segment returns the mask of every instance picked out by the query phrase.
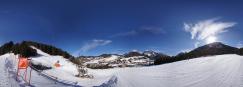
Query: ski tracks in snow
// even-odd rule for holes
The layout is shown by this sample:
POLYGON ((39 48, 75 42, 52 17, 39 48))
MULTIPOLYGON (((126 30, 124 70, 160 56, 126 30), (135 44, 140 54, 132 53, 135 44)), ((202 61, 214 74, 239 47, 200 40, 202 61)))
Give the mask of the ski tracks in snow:
POLYGON ((14 78, 14 71, 13 62, 8 59, 10 58, 5 57, 3 58, 1 58, 0 64, 3 64, 1 65, 0 66, 0 72, 1 70, 0 75, 1 78, 0 79, 0 87, 19 87, 18 81, 17 83, 16 80, 14 78))
POLYGON ((199 58, 188 60, 181 61, 162 65, 149 67, 137 68, 120 69, 119 73, 117 74, 118 80, 118 87, 149 87, 147 86, 156 87, 243 87, 243 58, 242 56, 234 55, 218 55, 220 56, 215 56, 209 57, 199 58))

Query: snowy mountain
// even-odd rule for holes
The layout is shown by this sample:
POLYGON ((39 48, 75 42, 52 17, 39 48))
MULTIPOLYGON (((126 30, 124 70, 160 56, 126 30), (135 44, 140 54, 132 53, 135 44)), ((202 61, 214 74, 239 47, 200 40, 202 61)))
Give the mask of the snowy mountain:
MULTIPOLYGON (((243 87, 242 76, 243 70, 241 70, 242 66, 243 57, 235 54, 241 54, 243 49, 240 49, 225 45, 221 43, 213 43, 198 48, 190 52, 178 55, 174 57, 170 57, 162 54, 151 51, 140 52, 136 51, 129 52, 123 55, 111 54, 106 54, 98 56, 84 56, 78 59, 84 59, 83 64, 87 66, 88 74, 93 76, 93 78, 87 78, 75 77, 78 73, 78 69, 77 65, 61 55, 51 55, 41 50, 34 46, 30 46, 30 48, 35 50, 38 56, 33 56, 31 61, 33 65, 39 65, 44 66, 49 68, 37 70, 32 66, 33 71, 31 85, 34 85, 36 87, 41 87, 45 86, 50 87, 73 87, 71 86, 95 87, 159 87, 162 85, 166 87, 189 87, 187 86, 196 87, 243 87), (154 60, 156 57, 160 58, 164 61, 168 61, 168 64, 159 65, 155 66, 148 66, 149 65, 153 64, 154 60), (59 60, 61 67, 55 67, 54 65, 59 60), (194 57, 197 56, 208 56, 211 55, 216 55, 218 56, 204 57, 194 57), (138 66, 146 66, 148 67, 136 67, 138 66), (122 68, 113 68, 114 67, 124 67, 122 68), (110 68, 112 69, 103 69, 105 68, 110 68), (228 55, 221 55, 226 54, 228 55)), ((15 81, 17 62, 17 57, 19 56, 14 54, 10 52, 0 56, 0 74, 1 78, 0 82, 0 86, 7 87, 23 87, 26 83, 24 80, 15 81)), ((5 45, 3 51, 12 45, 5 45)), ((27 70, 30 71, 31 67, 27 70)))
POLYGON ((197 48, 189 52, 181 53, 177 54, 179 55, 169 57, 167 56, 156 59, 155 62, 156 66, 158 64, 162 64, 174 62, 178 61, 191 59, 201 57, 217 55, 230 54, 236 54, 243 55, 243 51, 235 47, 229 46, 224 44, 220 42, 213 42, 215 43, 207 44, 205 45, 197 48))
POLYGON ((127 53, 126 53, 122 55, 114 54, 103 54, 99 56, 92 56, 88 57, 82 56, 78 58, 82 61, 87 61, 83 63, 89 68, 98 69, 112 68, 117 67, 129 67, 146 66, 153 65, 155 59, 165 56, 168 56, 161 53, 159 53, 152 51, 145 51, 141 53, 138 51, 132 51, 127 53))
POLYGON ((146 50, 148 51, 144 51, 142 54, 149 57, 154 57, 158 55, 159 53, 156 52, 151 50, 146 50))
POLYGON ((143 54, 145 56, 151 59, 151 60, 155 60, 162 57, 167 57, 168 55, 161 53, 150 50, 151 51, 144 51, 143 54))
POLYGON ((136 50, 129 52, 126 53, 122 55, 114 54, 104 54, 97 56, 81 56, 77 58, 75 58, 69 54, 67 52, 53 46, 45 44, 35 42, 31 41, 22 41, 24 42, 13 44, 15 43, 11 42, 5 44, 0 47, 0 54, 3 54, 2 55, 7 53, 12 52, 16 54, 20 54, 27 57, 32 56, 37 56, 37 50, 32 48, 34 47, 37 48, 46 53, 49 55, 58 56, 62 56, 67 59, 76 64, 84 64, 84 63, 92 68, 96 68, 98 69, 103 68, 124 67, 145 66, 151 65, 155 63, 156 64, 160 64, 173 62, 178 61, 205 56, 217 55, 226 54, 238 54, 243 55, 242 47, 241 49, 240 49, 223 44, 224 43, 217 42, 205 45, 197 48, 187 53, 181 53, 175 56, 168 56, 162 53, 160 53, 150 50, 142 52, 136 50), (105 60, 109 60, 112 59, 112 61, 107 61, 105 60), (116 57, 115 60, 111 58, 116 57))
MULTIPOLYGON (((46 62, 52 63, 57 60, 61 60, 62 68, 54 68, 49 70, 45 70, 42 72, 50 76, 58 78, 59 81, 68 82, 77 82, 77 85, 85 87, 93 87, 91 86, 98 87, 159 87, 163 86, 168 87, 243 87, 242 79, 243 73, 243 64, 243 56, 232 54, 227 55, 221 55, 208 57, 204 57, 187 60, 166 64, 162 65, 146 67, 121 68, 107 69, 88 69, 90 74, 91 74, 95 77, 92 79, 82 78, 78 78, 74 76, 76 71, 75 70, 75 66, 64 58, 60 56, 54 56, 48 55, 37 57, 33 57, 33 61, 41 63, 48 63, 46 62)), ((18 87, 23 83, 17 82, 11 77, 9 78, 8 76, 14 75, 5 70, 7 66, 5 60, 10 61, 13 66, 16 64, 15 59, 16 56, 13 54, 7 54, 0 56, 0 74, 1 76, 0 85, 4 87, 12 87, 10 86, 18 87)), ((55 80, 44 77, 37 72, 33 70, 32 76, 32 80, 31 84, 37 87, 44 87, 42 86, 51 87, 67 87, 69 86, 58 82, 55 80)), ((37 49, 38 54, 42 54, 44 53, 37 49)), ((16 70, 10 68, 10 70, 16 70)), ((112 60, 114 58, 109 58, 112 60)))
POLYGON ((124 57, 128 57, 139 56, 145 56, 143 54, 137 51, 132 51, 127 53, 126 54, 125 52, 124 57))
POLYGON ((197 55, 195 57, 205 56, 214 55, 229 54, 238 54, 236 53, 240 50, 238 48, 229 46, 224 44, 220 42, 216 42, 214 43, 208 44, 197 48, 189 52, 191 54, 197 55))
POLYGON ((159 53, 152 51, 146 51, 142 52, 136 51, 133 51, 126 53, 122 55, 114 54, 103 54, 99 56, 81 56, 77 58, 81 61, 85 61, 84 64, 88 67, 94 69, 102 69, 118 67, 129 67, 146 66, 153 65, 155 60, 162 57, 166 56, 168 56, 161 53, 159 53))
POLYGON ((89 68, 96 69, 104 69, 108 68, 121 67, 130 67, 141 66, 145 66, 152 65, 154 60, 151 60, 150 58, 143 56, 135 56, 127 57, 120 55, 110 55, 112 56, 103 57, 99 56, 99 57, 92 58, 88 58, 91 59, 83 64, 85 65, 89 68))

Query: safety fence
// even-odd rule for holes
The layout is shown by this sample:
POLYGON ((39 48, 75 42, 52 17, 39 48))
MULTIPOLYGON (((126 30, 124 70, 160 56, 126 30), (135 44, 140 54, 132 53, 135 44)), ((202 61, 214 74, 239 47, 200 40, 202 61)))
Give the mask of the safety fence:
POLYGON ((54 81, 58 83, 60 83, 67 86, 77 87, 81 87, 83 86, 79 86, 78 83, 78 82, 69 81, 67 80, 63 80, 57 77, 50 75, 35 68, 31 66, 31 68, 39 73, 39 75, 40 75, 54 81))

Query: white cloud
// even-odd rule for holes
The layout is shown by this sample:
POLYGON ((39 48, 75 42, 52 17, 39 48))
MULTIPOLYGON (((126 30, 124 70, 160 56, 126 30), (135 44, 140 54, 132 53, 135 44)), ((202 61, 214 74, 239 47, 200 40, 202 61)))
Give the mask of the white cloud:
POLYGON ((84 45, 77 51, 72 54, 76 56, 81 52, 86 52, 90 50, 94 49, 100 46, 104 46, 111 43, 113 41, 109 40, 99 40, 95 39, 91 41, 90 41, 84 45))
POLYGON ((217 18, 213 18, 215 19, 210 19, 202 21, 197 22, 199 23, 193 24, 184 23, 184 27, 186 31, 191 33, 191 38, 194 39, 203 40, 207 38, 207 37, 214 36, 221 33, 226 32, 228 28, 229 29, 231 27, 232 27, 237 23, 233 22, 222 22, 216 21, 219 19, 217 18))
MULTIPOLYGON (((229 27, 232 27, 237 23, 233 22, 223 22, 219 21, 219 18, 214 18, 212 19, 211 19, 200 21, 194 24, 190 23, 184 23, 184 28, 186 32, 190 32, 191 36, 191 39, 195 39, 199 41, 203 41, 208 38, 212 36, 216 36, 221 33, 226 32, 231 28, 229 27)), ((200 42, 195 43, 198 45, 199 43, 200 42)))

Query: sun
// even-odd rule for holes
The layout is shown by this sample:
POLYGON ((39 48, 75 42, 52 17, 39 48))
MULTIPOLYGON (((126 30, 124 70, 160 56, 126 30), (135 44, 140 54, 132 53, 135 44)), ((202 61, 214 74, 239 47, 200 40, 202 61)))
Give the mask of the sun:
POLYGON ((217 38, 215 36, 211 36, 207 38, 206 41, 207 44, 212 43, 217 41, 217 38))

